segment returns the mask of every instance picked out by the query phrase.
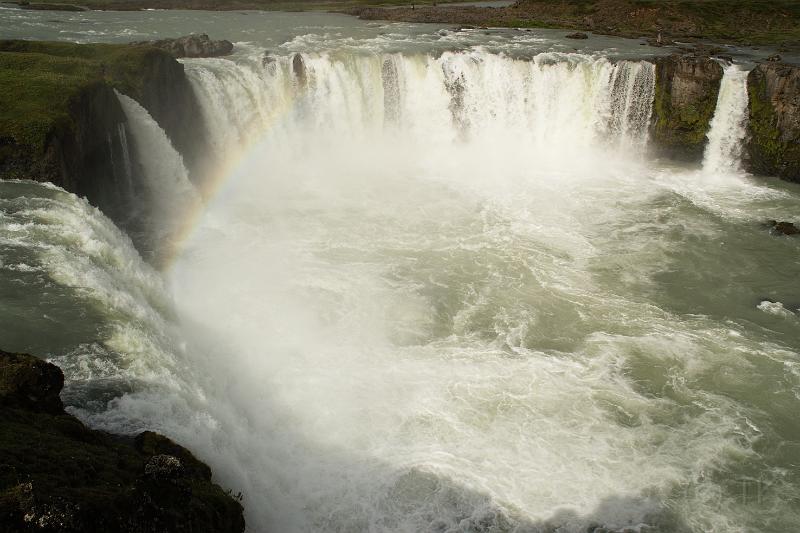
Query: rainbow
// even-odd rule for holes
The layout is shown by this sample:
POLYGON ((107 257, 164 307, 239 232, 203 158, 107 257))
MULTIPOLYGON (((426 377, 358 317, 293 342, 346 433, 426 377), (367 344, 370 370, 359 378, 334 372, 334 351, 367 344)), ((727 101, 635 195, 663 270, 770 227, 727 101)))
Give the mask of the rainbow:
POLYGON ((181 256, 187 244, 195 233, 206 211, 221 197, 226 185, 231 183, 234 176, 238 175, 243 163, 249 159, 255 149, 268 135, 274 125, 292 112, 302 100, 307 91, 307 85, 300 85, 301 90, 292 93, 294 97, 285 104, 275 108, 271 117, 263 123, 262 128, 254 135, 249 135, 244 143, 235 148, 226 147, 227 152, 224 160, 217 163, 214 169, 204 183, 198 188, 199 199, 187 208, 181 217, 178 227, 171 240, 165 247, 165 252, 158 262, 159 271, 168 272, 181 256))

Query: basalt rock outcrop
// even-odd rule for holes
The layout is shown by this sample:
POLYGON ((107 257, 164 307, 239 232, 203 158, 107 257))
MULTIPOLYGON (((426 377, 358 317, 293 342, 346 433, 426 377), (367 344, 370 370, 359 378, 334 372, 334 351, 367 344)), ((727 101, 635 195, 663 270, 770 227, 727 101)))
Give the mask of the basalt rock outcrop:
POLYGON ((702 156, 710 123, 715 111, 723 70, 719 62, 707 56, 685 55, 674 55, 656 59, 656 78, 651 137, 654 149, 660 154, 686 160, 699 160, 702 156))
POLYGON ((7 130, 0 133, 0 178, 29 179, 51 182, 88 199, 124 227, 130 220, 126 214, 133 211, 132 199, 125 189, 128 171, 125 167, 126 139, 124 132, 125 115, 111 87, 99 81, 94 81, 83 86, 68 101, 65 108, 65 117, 57 121, 45 135, 41 146, 29 144, 21 139, 11 136, 7 130))
POLYGON ((140 72, 140 79, 138 85, 126 93, 139 102, 166 133, 174 147, 182 156, 191 180, 197 184, 203 184, 209 179, 208 172, 210 168, 209 155, 209 143, 200 105, 191 86, 183 65, 169 54, 161 50, 148 47, 149 52, 140 72))
POLYGON ((206 34, 192 34, 178 38, 132 43, 135 45, 140 45, 152 46, 163 50, 167 52, 175 58, 185 58, 216 57, 228 55, 233 51, 233 44, 227 40, 213 40, 206 34))
POLYGON ((39 532, 127 533, 216 532, 240 532, 245 530, 241 504, 211 480, 211 470, 188 451, 165 437, 152 432, 144 432, 133 438, 122 437, 88 429, 79 420, 65 412, 59 396, 65 378, 58 367, 29 355, 0 351, 0 533, 39 532))
POLYGON ((165 51, 149 46, 59 43, 28 41, 0 41, 0 109, 0 178, 30 179, 50 182, 86 198, 131 235, 138 247, 143 228, 141 201, 145 178, 141 165, 135 159, 135 139, 126 132, 126 117, 114 92, 116 90, 137 100, 166 132, 174 146, 182 155, 192 180, 201 184, 207 177, 209 151, 201 111, 182 64, 165 51))
POLYGON ((755 173, 778 176, 788 180, 800 182, 800 67, 776 63, 767 63, 756 66, 748 75, 749 117, 749 139, 746 147, 749 169, 755 173))

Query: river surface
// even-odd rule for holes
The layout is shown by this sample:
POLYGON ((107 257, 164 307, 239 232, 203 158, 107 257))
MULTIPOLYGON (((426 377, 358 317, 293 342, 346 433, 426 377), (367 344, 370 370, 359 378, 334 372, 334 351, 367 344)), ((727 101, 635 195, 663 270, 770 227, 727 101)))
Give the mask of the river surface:
POLYGON ((331 14, 159 12, 56 13, 0 8, 0 37, 115 42, 173 36, 198 31, 237 42, 230 58, 185 60, 219 168, 201 207, 169 208, 199 201, 168 138, 137 103, 121 94, 131 158, 139 158, 164 199, 163 215, 180 217, 180 247, 159 272, 142 260, 125 234, 83 200, 50 185, 0 181, 0 335, 3 349, 36 353, 61 366, 67 378, 64 401, 91 426, 129 434, 149 427, 175 438, 212 465, 217 483, 243 495, 249 531, 583 532, 594 526, 641 531, 788 532, 800 527, 800 239, 771 235, 763 223, 770 218, 800 223, 800 187, 742 172, 747 61, 727 66, 703 164, 681 165, 649 156, 647 133, 652 108, 655 50, 630 40, 596 37, 576 43, 551 30, 442 31, 439 26, 377 23, 331 14))

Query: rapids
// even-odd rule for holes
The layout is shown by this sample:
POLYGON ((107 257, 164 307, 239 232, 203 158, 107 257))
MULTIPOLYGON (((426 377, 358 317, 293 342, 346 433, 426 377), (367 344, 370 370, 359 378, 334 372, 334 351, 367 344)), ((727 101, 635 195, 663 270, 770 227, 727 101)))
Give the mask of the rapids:
MULTIPOLYGON (((67 374, 66 404, 94 427, 127 433, 150 427, 178 439, 213 467, 216 481, 242 494, 250 531, 584 531, 593 526, 668 531, 791 531, 799 525, 800 316, 798 240, 771 237, 759 224, 767 218, 785 219, 800 208, 800 188, 748 176, 739 167, 746 112, 745 67, 727 66, 702 168, 652 159, 646 143, 655 83, 651 61, 559 49, 501 54, 485 42, 426 52, 424 33, 405 51, 395 37, 303 34, 275 47, 240 42, 233 58, 184 61, 202 108, 221 176, 202 207, 174 209, 192 228, 160 272, 141 259, 126 236, 87 202, 49 185, 0 181, 0 230, 3 348, 48 354, 67 374)), ((120 95, 132 127, 127 131, 130 159, 147 161, 146 172, 166 204, 192 196, 179 155, 141 106, 120 95)))

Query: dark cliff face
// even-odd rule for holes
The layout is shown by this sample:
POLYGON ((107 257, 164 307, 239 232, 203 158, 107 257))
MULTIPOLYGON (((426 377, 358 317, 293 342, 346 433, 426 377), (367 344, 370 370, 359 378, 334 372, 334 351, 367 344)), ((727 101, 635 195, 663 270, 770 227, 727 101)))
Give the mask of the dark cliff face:
POLYGON ((721 65, 716 61, 708 57, 688 56, 670 56, 656 60, 656 80, 652 124, 652 141, 655 151, 660 154, 686 160, 699 160, 702 156, 710 123, 714 113, 723 72, 721 65))
POLYGON ((0 351, 0 510, 0 532, 138 532, 167 533, 183 531, 202 533, 237 533, 244 530, 242 508, 238 501, 212 482, 210 469, 187 450, 158 434, 146 431, 134 438, 119 437, 86 428, 79 420, 65 412, 59 397, 64 378, 59 368, 32 356, 0 351))
POLYGON ((138 215, 136 197, 136 170, 129 159, 128 136, 125 129, 125 115, 114 92, 108 85, 98 82, 77 95, 70 107, 71 127, 54 133, 47 147, 46 158, 59 167, 54 183, 87 199, 122 227, 134 226, 138 215))
POLYGON ((210 154, 200 107, 182 64, 165 51, 147 46, 105 45, 85 45, 28 41, 0 41, 0 73, 11 80, 8 91, 0 94, 0 104, 7 113, 0 113, 0 177, 48 181, 86 198, 129 235, 139 250, 146 255, 153 246, 147 208, 152 203, 142 164, 136 160, 135 140, 127 127, 127 120, 113 89, 136 99, 166 133, 183 158, 191 179, 201 186, 212 168, 205 158, 210 154), (26 69, 30 73, 20 81, 19 69, 26 69), (35 112, 28 112, 32 104, 35 112))
POLYGON ((208 179, 209 162, 207 158, 210 151, 200 106, 185 72, 183 65, 165 51, 153 49, 145 63, 145 68, 141 73, 141 86, 135 93, 129 95, 140 103, 167 134, 176 150, 182 155, 191 180, 196 184, 201 185, 208 179))
POLYGON ((0 164, 0 177, 48 181, 86 198, 121 226, 126 227, 136 218, 133 185, 133 169, 128 158, 127 136, 125 132, 125 115, 112 88, 102 81, 95 81, 83 87, 70 98, 67 107, 67 119, 59 122, 46 134, 42 153, 30 146, 17 144, 13 139, 4 139, 0 144, 5 153, 0 164))
POLYGON ((791 181, 800 182, 800 67, 781 64, 770 63, 757 66, 748 76, 749 110, 749 127, 750 135, 747 145, 748 165, 750 170, 755 173, 778 176, 791 181))

